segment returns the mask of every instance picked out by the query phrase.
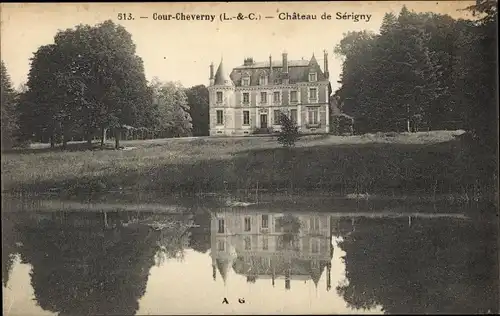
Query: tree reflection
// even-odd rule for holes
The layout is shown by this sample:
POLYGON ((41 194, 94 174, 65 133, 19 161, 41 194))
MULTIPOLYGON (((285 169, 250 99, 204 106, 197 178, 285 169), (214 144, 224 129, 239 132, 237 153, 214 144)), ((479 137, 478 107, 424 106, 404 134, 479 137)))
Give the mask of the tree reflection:
POLYGON ((3 286, 7 286, 12 268, 15 258, 15 256, 18 251, 17 242, 18 244, 18 238, 16 229, 15 225, 16 215, 15 213, 3 213, 2 216, 2 282, 3 286))
MULTIPOLYGON (((159 232, 146 225, 112 225, 113 219, 108 217, 108 223, 104 224, 101 213, 64 215, 56 214, 51 221, 42 224, 35 222, 28 223, 22 230, 21 239, 23 244, 21 255, 23 262, 32 264, 31 282, 38 304, 44 309, 64 315, 87 315, 91 314, 122 315, 134 315, 138 309, 138 300, 144 295, 150 269, 155 263, 155 255, 158 249, 159 232)), ((115 218, 114 222, 122 222, 122 219, 115 218)))
POLYGON ((498 312, 498 274, 496 240, 497 233, 495 227, 467 222, 459 222, 446 219, 414 220, 409 228, 407 220, 366 220, 357 223, 355 232, 346 237, 339 245, 345 252, 346 276, 348 284, 338 285, 337 291, 351 307, 358 309, 368 309, 380 304, 386 313, 475 313, 498 312))
POLYGON ((189 247, 194 250, 201 253, 206 253, 211 248, 210 229, 210 224, 211 220, 210 213, 206 211, 200 211, 193 216, 193 222, 194 226, 190 230, 189 247))

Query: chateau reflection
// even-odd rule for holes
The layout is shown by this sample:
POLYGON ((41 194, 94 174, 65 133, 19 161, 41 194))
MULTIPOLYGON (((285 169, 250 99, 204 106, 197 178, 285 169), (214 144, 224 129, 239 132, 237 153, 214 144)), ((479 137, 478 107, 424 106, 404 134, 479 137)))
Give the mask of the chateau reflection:
POLYGON ((318 213, 275 213, 259 211, 250 212, 228 208, 213 212, 211 216, 211 252, 213 271, 213 280, 217 279, 217 272, 225 283, 231 269, 238 274, 246 276, 248 282, 254 282, 258 279, 268 280, 274 286, 281 283, 288 291, 291 287, 291 280, 313 281, 317 288, 320 283, 321 278, 326 270, 325 285, 327 290, 331 290, 331 261, 334 249, 331 242, 332 234, 332 219, 330 215, 318 213), (297 229, 287 230, 287 225, 281 223, 287 220, 298 222, 297 229))

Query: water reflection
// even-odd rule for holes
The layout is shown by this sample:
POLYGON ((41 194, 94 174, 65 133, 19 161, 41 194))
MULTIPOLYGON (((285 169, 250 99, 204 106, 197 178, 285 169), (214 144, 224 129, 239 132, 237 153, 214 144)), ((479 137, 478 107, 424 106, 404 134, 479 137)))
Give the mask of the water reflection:
POLYGON ((216 269, 225 283, 230 267, 238 274, 246 276, 247 282, 255 283, 257 279, 269 280, 273 288, 278 280, 284 280, 283 284, 286 290, 291 290, 291 280, 313 281, 317 287, 323 271, 327 269, 327 290, 331 289, 331 262, 333 253, 331 223, 331 216, 322 214, 297 214, 250 213, 239 210, 227 209, 213 213, 211 226, 212 238, 211 255, 214 281, 216 277, 216 269))
POLYGON ((498 313, 498 273, 496 240, 497 232, 493 224, 479 223, 461 218, 364 218, 321 212, 295 210, 276 212, 247 207, 202 208, 191 205, 188 214, 171 214, 143 211, 23 211, 2 213, 2 279, 4 286, 4 313, 7 304, 9 313, 77 315, 191 314, 220 313, 246 314, 319 313, 498 313), (21 286, 27 277, 31 286, 21 286), (245 298, 245 304, 236 303, 238 298, 245 298), (225 297, 231 304, 221 304, 225 297))

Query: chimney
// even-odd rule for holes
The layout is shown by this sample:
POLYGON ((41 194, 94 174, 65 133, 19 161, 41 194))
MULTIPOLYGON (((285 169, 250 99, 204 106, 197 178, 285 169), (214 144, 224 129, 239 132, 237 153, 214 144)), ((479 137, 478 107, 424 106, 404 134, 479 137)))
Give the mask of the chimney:
POLYGON ((254 61, 253 63, 253 58, 251 57, 247 57, 249 58, 245 58, 244 61, 244 66, 249 66, 253 65, 254 61))
POLYGON ((283 71, 284 73, 288 73, 288 66, 287 53, 285 52, 284 51, 282 55, 283 71))
POLYGON ((288 53, 284 52, 282 54, 282 83, 284 84, 288 84, 289 82, 288 65, 287 54, 288 53))
POLYGON ((290 270, 288 267, 287 270, 285 272, 285 288, 286 290, 290 290, 291 286, 290 285, 290 270))
POLYGON ((210 65, 210 85, 213 85, 214 83, 214 66, 213 61, 210 65))
POLYGON ((272 57, 270 54, 269 58, 270 66, 270 71, 272 71, 272 57))
POLYGON ((328 292, 331 288, 331 264, 330 262, 327 266, 327 290, 328 292))
POLYGON ((328 79, 329 79, 329 75, 328 62, 328 54, 326 50, 324 50, 324 70, 325 78, 328 79))

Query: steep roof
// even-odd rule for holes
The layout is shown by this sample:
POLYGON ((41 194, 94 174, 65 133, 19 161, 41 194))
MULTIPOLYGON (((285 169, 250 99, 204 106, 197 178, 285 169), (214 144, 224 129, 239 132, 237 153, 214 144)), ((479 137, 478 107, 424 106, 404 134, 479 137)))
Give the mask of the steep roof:
POLYGON ((232 265, 232 260, 224 259, 216 259, 216 265, 222 278, 225 284, 226 281, 229 270, 229 269, 232 265))
MULTIPOLYGON (((272 61, 272 70, 271 72, 270 62, 255 62, 250 65, 242 65, 234 68, 229 76, 236 86, 241 86, 242 77, 246 76, 250 77, 250 85, 254 86, 259 84, 259 78, 263 75, 269 76, 269 83, 273 84, 276 80, 280 81, 287 76, 283 72, 283 64, 281 58, 280 60, 272 61)), ((328 80, 327 79, 313 54, 311 60, 288 60, 288 73, 289 83, 309 82, 309 78, 308 76, 310 72, 316 72, 318 81, 328 80)))
POLYGON ((230 79, 230 75, 227 73, 226 72, 223 64, 223 60, 221 58, 221 61, 216 72, 214 79, 214 85, 234 85, 233 81, 231 80, 230 79))

